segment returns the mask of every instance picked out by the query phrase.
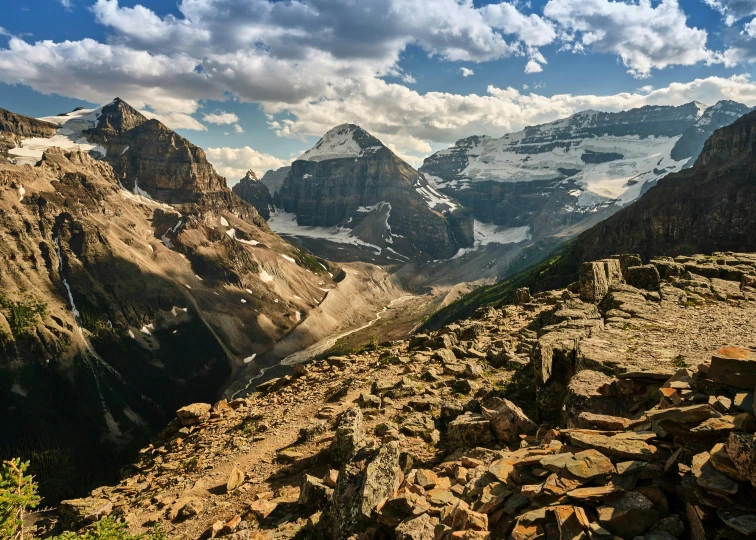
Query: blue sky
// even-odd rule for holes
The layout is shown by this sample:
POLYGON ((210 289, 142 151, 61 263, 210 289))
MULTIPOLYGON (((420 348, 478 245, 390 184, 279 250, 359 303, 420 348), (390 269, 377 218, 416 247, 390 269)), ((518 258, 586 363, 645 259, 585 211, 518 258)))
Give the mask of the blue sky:
POLYGON ((708 103, 730 98, 756 106, 756 85, 751 78, 756 51, 756 0, 535 0, 531 2, 448 0, 307 0, 19 0, 5 7, 0 27, 0 107, 33 116, 56 114, 80 106, 98 106, 118 95, 206 149, 213 164, 234 183, 248 167, 259 172, 285 164, 312 145, 329 128, 344 122, 359 123, 416 166, 431 152, 446 147, 459 138, 475 134, 499 135, 586 109, 619 110, 650 104, 679 104, 696 99, 708 103))

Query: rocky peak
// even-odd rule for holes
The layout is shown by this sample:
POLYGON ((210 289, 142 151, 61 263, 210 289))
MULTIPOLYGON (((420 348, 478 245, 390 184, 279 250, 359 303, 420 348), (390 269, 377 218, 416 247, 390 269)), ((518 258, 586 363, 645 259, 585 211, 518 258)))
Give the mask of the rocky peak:
POLYGON ((704 110, 696 123, 685 131, 672 150, 671 157, 677 160, 689 159, 686 167, 692 166, 703 148, 706 140, 718 129, 729 125, 742 116, 753 110, 746 105, 729 100, 722 100, 704 110))
POLYGON ((253 170, 249 170, 246 174, 231 190, 242 199, 255 207, 260 215, 267 220, 270 218, 270 212, 273 207, 273 200, 270 192, 267 186, 259 180, 256 174, 253 170))
POLYGON ((159 200, 171 204, 176 204, 196 202, 203 193, 222 191, 229 191, 224 178, 218 174, 207 160, 204 150, 179 135, 156 119, 150 119, 106 142, 107 159, 113 166, 122 185, 133 192, 142 191, 159 200))
POLYGON ((472 236, 472 220, 455 221, 450 211, 457 206, 448 203, 443 210, 426 188, 427 183, 418 172, 383 145, 378 139, 354 124, 343 124, 332 129, 311 149, 294 161, 277 195, 276 206, 297 216, 297 223, 302 226, 345 227, 362 242, 375 246, 380 254, 383 249, 397 253, 402 257, 413 257, 421 253, 436 259, 452 257, 472 236))
POLYGON ((695 163, 694 169, 701 170, 711 167, 717 167, 729 163, 733 165, 746 161, 752 169, 756 152, 756 112, 751 112, 739 118, 732 124, 717 130, 705 143, 703 149, 695 163))
POLYGON ((343 158, 357 158, 377 152, 385 147, 379 140, 355 124, 343 124, 333 128, 326 133, 315 146, 300 156, 299 160, 312 161, 320 161, 343 158))
POLYGON ((117 136, 146 122, 147 118, 129 104, 117 97, 110 103, 102 107, 97 125, 94 129, 88 131, 87 134, 100 142, 117 136))

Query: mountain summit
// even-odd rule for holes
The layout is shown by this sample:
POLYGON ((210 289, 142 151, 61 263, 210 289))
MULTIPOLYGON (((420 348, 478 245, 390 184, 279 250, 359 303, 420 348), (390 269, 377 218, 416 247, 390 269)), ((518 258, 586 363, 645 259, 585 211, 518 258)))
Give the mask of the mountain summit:
POLYGON ((339 227, 379 254, 399 262, 416 257, 437 259, 452 257, 459 249, 472 244, 472 220, 450 199, 427 189, 428 182, 424 177, 365 130, 353 124, 343 124, 328 131, 318 143, 293 163, 276 197, 276 205, 285 211, 294 214, 298 225, 324 227, 339 227))
POLYGON ((297 159, 308 161, 323 161, 332 159, 351 158, 357 158, 372 154, 386 147, 379 140, 355 124, 343 124, 333 128, 326 133, 314 147, 304 153, 297 159))

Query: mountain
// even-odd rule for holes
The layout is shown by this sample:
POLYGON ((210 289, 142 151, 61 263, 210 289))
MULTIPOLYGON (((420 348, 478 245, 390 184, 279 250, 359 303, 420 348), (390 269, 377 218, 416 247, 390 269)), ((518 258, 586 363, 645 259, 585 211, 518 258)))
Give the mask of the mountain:
POLYGON ((270 217, 270 213, 273 208, 273 200, 267 185, 259 180, 254 172, 251 169, 237 184, 233 186, 232 191, 242 199, 254 206, 260 215, 267 221, 270 217))
POLYGON ((671 172, 678 171, 700 151, 699 144, 717 128, 735 121, 740 111, 747 112, 749 108, 733 102, 720 102, 710 108, 697 102, 679 106, 649 106, 616 113, 583 111, 566 119, 532 127, 498 138, 475 136, 460 140, 451 148, 438 152, 426 159, 420 171, 438 190, 471 209, 476 220, 511 227, 529 226, 533 242, 551 236, 570 236, 610 215, 634 200, 659 179, 671 172))
MULTIPOLYGON (((417 171, 394 154, 377 139, 355 124, 346 124, 333 128, 313 147, 293 162, 275 198, 276 206, 294 216, 299 227, 335 228, 379 255, 383 254, 400 261, 410 258, 438 259, 452 257, 461 248, 472 245, 472 221, 465 212, 456 212, 460 205, 435 191, 417 171)), ((277 231, 277 220, 271 220, 271 227, 277 231)), ((338 231, 334 230, 331 236, 336 238, 338 231)))
MULTIPOLYGON (((434 328, 471 313, 479 306, 511 301, 516 288, 529 287, 533 292, 566 285, 578 279, 582 262, 605 258, 616 253, 637 253, 644 261, 667 256, 683 256, 681 262, 698 265, 700 261, 684 258, 694 253, 717 252, 712 276, 728 274, 727 266, 732 264, 732 257, 724 252, 744 252, 756 250, 756 125, 756 112, 751 112, 725 127, 718 129, 705 143, 703 149, 692 167, 667 175, 636 201, 607 219, 590 228, 553 253, 541 254, 543 261, 492 286, 482 288, 435 314, 427 326, 434 328)), ((677 267, 683 273, 688 267, 681 264, 677 267)))
POLYGON ((748 113, 753 109, 742 104, 728 100, 718 101, 714 106, 707 108, 695 124, 685 131, 672 149, 671 154, 672 159, 679 161, 688 160, 684 167, 692 166, 703 148, 706 141, 717 129, 730 125, 737 119, 748 113))
POLYGON ((262 176, 261 182, 267 186, 271 195, 276 195, 280 189, 291 168, 289 165, 275 170, 269 170, 262 176))
POLYGON ((24 138, 37 137, 52 137, 57 130, 57 125, 52 123, 39 120, 10 112, 4 109, 0 108, 0 153, 4 153, 8 150, 17 146, 17 143, 24 138))
POLYGON ((156 120, 148 120, 120 99, 101 108, 75 111, 38 122, 12 117, 17 140, 0 159, 0 419, 0 455, 36 456, 35 475, 46 487, 51 502, 91 483, 113 478, 121 464, 169 419, 177 407, 198 399, 214 399, 235 374, 246 368, 299 325, 323 301, 338 269, 288 244, 270 230, 255 208, 235 195, 207 161, 203 151, 156 120))

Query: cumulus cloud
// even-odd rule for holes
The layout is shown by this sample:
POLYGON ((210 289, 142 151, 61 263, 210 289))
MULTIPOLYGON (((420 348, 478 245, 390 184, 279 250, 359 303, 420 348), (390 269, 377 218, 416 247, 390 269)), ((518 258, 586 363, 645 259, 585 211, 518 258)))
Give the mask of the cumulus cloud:
POLYGON ((238 124, 237 123, 234 127, 235 134, 236 133, 240 134, 244 133, 244 129, 238 124))
POLYGON ((468 77, 474 75, 474 71, 471 69, 464 67, 460 67, 460 72, 463 77, 468 77))
POLYGON ((284 160, 268 154, 257 151, 248 146, 240 148, 221 147, 219 148, 208 148, 206 153, 208 159, 220 173, 228 179, 230 184, 234 184, 236 180, 243 178, 248 170, 253 170, 260 176, 269 169, 276 169, 290 164, 290 161, 284 160))
POLYGON ((542 66, 536 61, 532 59, 527 62, 527 63, 525 67, 525 73, 529 74, 542 72, 543 70, 542 66))
MULTIPOLYGON (((526 126, 553 121, 586 109, 593 109, 612 112, 650 105, 678 105, 694 101, 712 104, 723 99, 730 99, 751 105, 756 104, 756 84, 745 76, 734 76, 729 78, 709 77, 655 89, 645 88, 639 91, 602 96, 562 94, 546 96, 533 92, 525 94, 514 88, 489 87, 486 95, 464 95, 436 92, 420 93, 400 85, 376 80, 367 85, 351 86, 341 85, 332 99, 324 99, 285 108, 295 118, 269 122, 279 136, 294 138, 321 136, 333 126, 343 123, 357 123, 404 157, 416 160, 432 152, 431 143, 450 144, 461 138, 476 134, 500 135, 520 130, 526 126)), ((275 107, 267 112, 276 113, 275 107)))
POLYGON ((172 129, 182 129, 200 131, 206 131, 208 128, 189 114, 172 112, 160 114, 147 110, 140 111, 149 119, 156 119, 172 129))
POLYGON ((71 10, 73 6, 72 5, 72 0, 60 0, 60 2, 65 9, 67 10, 71 10))
POLYGON ((618 55, 631 74, 637 77, 647 77, 653 69, 661 69, 674 65, 691 65, 701 62, 718 62, 718 56, 707 48, 707 34, 705 30, 688 26, 685 14, 675 0, 663 0, 655 5, 649 0, 640 0, 636 3, 617 0, 549 0, 544 9, 545 15, 559 24, 567 33, 564 37, 569 41, 575 39, 584 48, 600 53, 609 53, 618 55))
POLYGON ((207 114, 204 114, 203 118, 205 122, 221 125, 228 125, 237 123, 240 120, 236 114, 219 111, 219 112, 207 114))

